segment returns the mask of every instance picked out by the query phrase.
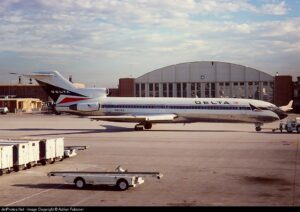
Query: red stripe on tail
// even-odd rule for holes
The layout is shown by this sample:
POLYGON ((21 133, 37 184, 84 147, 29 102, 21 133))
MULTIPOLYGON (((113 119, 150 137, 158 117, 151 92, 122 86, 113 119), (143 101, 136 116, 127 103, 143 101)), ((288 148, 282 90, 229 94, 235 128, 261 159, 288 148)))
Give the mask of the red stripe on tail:
POLYGON ((65 98, 60 102, 58 103, 60 104, 74 102, 83 100, 87 100, 91 98, 73 98, 67 97, 65 98))

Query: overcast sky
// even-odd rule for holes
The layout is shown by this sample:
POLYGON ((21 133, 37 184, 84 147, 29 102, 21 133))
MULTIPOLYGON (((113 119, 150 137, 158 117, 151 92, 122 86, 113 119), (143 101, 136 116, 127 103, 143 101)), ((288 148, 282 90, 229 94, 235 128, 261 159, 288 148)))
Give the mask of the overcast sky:
POLYGON ((8 76, 8 72, 20 72, 25 73, 44 70, 58 70, 65 76, 73 75, 74 81, 86 83, 91 86, 116 87, 120 77, 138 77, 152 70, 177 63, 197 61, 219 61, 230 62, 252 67, 266 72, 273 75, 277 72, 281 74, 300 75, 300 0, 158 0, 19 0, 0 0, 0 83, 8 82, 12 83, 17 81, 15 76, 8 76))

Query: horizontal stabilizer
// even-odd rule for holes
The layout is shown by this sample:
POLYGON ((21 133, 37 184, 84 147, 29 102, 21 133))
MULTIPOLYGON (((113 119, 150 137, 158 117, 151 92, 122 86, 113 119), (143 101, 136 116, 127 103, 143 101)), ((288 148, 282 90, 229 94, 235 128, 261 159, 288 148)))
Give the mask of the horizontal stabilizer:
POLYGON ((123 122, 140 122, 147 121, 151 122, 164 121, 171 121, 178 117, 177 116, 176 114, 146 114, 144 115, 129 115, 111 116, 100 116, 88 117, 92 120, 101 121, 123 122))
POLYGON ((36 73, 27 74, 15 73, 10 73, 10 74, 23 76, 28 77, 32 77, 32 78, 36 77, 51 76, 56 76, 54 74, 50 73, 40 73, 36 72, 36 73))

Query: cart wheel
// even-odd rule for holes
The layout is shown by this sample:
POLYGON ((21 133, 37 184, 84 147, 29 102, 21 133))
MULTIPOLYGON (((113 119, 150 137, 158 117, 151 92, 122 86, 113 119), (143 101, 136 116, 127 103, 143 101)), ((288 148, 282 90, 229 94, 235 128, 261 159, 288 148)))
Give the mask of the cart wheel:
POLYGON ((4 175, 3 174, 3 171, 1 169, 0 171, 0 176, 4 175))
POLYGON ((127 190, 129 186, 127 181, 125 179, 121 179, 119 180, 118 180, 116 185, 118 189, 122 191, 127 190))
POLYGON ((84 188, 86 184, 84 180, 85 179, 80 178, 76 178, 74 182, 75 182, 75 186, 79 189, 80 189, 84 188))
POLYGON ((300 126, 297 127, 297 132, 300 133, 300 126))

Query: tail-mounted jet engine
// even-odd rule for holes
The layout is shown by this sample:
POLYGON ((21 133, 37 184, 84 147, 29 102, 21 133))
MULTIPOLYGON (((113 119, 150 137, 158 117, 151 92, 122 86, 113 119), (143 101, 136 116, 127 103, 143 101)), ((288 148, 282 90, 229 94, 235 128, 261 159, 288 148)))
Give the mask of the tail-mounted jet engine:
POLYGON ((96 111, 100 109, 100 104, 98 103, 80 103, 78 104, 74 104, 69 106, 69 109, 76 111, 78 111, 87 112, 96 111))

